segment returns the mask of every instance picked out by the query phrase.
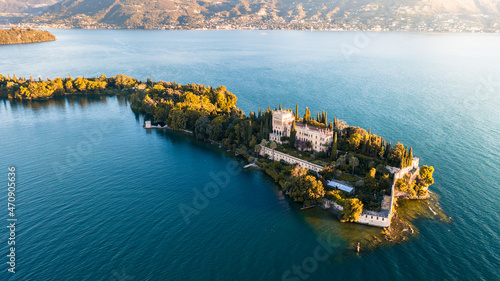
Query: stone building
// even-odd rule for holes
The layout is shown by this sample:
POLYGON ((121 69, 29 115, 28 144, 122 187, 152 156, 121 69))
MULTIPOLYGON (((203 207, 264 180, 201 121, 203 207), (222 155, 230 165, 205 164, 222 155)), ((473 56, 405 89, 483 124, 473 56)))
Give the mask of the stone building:
MULTIPOLYGON (((309 125, 302 122, 296 121, 296 139, 305 142, 310 141, 312 150, 317 151, 327 151, 333 141, 333 131, 309 125)), ((290 111, 284 110, 276 110, 272 112, 272 124, 273 130, 270 134, 269 140, 282 144, 281 138, 290 136, 292 124, 296 117, 290 111)))
POLYGON ((260 155, 264 157, 267 155, 271 157, 272 156, 274 157, 273 161, 280 161, 282 160, 291 165, 299 165, 300 167, 305 168, 318 173, 322 171, 323 167, 317 164, 309 162, 303 159, 298 158, 285 153, 280 152, 275 150, 274 153, 272 149, 265 146, 261 146, 260 155))

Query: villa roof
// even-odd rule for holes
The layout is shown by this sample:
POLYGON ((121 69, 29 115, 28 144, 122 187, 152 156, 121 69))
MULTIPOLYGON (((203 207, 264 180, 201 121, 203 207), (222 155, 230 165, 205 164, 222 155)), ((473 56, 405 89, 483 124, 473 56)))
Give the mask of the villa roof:
POLYGON ((330 134, 334 133, 332 131, 327 129, 321 128, 311 125, 306 124, 302 122, 296 122, 296 127, 299 127, 306 128, 311 131, 314 131, 325 134, 330 134))

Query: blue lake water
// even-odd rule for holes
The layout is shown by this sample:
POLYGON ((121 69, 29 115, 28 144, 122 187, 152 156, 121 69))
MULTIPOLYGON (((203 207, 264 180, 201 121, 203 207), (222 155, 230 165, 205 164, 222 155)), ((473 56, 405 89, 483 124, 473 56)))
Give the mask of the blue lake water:
MULTIPOLYGON (((500 167, 500 36, 484 34, 453 34, 257 31, 146 31, 52 30, 59 40, 54 42, 0 47, 0 73, 37 77, 114 75, 122 73, 138 78, 225 86, 239 98, 238 106, 247 112, 281 104, 286 108, 310 106, 311 111, 327 110, 329 118, 336 116, 351 125, 367 128, 393 142, 400 141, 412 147, 421 164, 435 166, 435 183, 431 189, 441 196, 441 207, 453 219, 450 224, 421 218, 413 223, 421 230, 419 237, 399 245, 382 247, 358 256, 350 252, 342 235, 345 228, 333 219, 299 211, 299 207, 283 196, 269 178, 258 172, 237 169, 243 162, 207 143, 198 142, 182 134, 162 131, 146 132, 142 127, 142 118, 131 111, 127 100, 121 97, 71 98, 45 102, 18 102, 0 101, 0 166, 2 187, 7 185, 7 166, 17 166, 17 274, 7 273, 8 229, 0 227, 1 280, 281 280, 283 274, 313 257, 320 239, 331 239, 333 246, 326 259, 300 277, 291 280, 499 280, 500 256, 500 167), (227 182, 187 224, 179 211, 180 204, 192 205, 197 191, 214 181, 212 174, 230 174, 227 182)), ((7 226, 7 191, 0 191, 0 216, 7 226)))

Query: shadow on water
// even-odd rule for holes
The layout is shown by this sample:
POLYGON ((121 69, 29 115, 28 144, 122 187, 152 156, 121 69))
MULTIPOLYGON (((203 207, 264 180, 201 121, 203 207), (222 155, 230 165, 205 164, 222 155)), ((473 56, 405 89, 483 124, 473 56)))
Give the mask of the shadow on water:
POLYGON ((397 200, 398 207, 397 209, 400 217, 408 221, 413 221, 418 219, 425 218, 434 220, 438 220, 442 222, 449 223, 451 222, 451 217, 447 216, 443 209, 440 206, 439 202, 440 196, 434 192, 430 192, 430 198, 426 200, 397 200))
POLYGON ((310 209, 303 211, 297 210, 304 219, 314 230, 320 237, 326 237, 333 233, 344 241, 346 248, 350 254, 357 252, 358 244, 360 247, 360 253, 366 252, 370 252, 377 248, 411 241, 419 236, 419 231, 412 222, 422 219, 435 220, 446 223, 451 222, 451 218, 447 216, 440 206, 438 201, 439 197, 436 193, 431 193, 430 199, 418 200, 401 199, 397 200, 397 206, 391 222, 391 227, 387 229, 352 223, 341 223, 335 214, 330 211, 318 208, 310 209))
POLYGON ((129 96, 118 95, 114 96, 94 95, 70 95, 66 96, 55 97, 50 99, 44 100, 22 100, 8 99, 4 98, 2 99, 5 106, 8 102, 12 110, 17 110, 18 108, 29 109, 36 111, 43 109, 47 109, 51 107, 62 108, 69 106, 79 106, 83 108, 96 103, 107 103, 107 99, 111 97, 116 97, 119 104, 122 105, 128 106, 129 100, 129 96))

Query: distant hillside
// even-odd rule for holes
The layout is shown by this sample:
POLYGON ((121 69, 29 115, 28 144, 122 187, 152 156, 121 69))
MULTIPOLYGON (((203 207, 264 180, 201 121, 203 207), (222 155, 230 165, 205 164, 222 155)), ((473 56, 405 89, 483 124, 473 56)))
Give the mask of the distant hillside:
POLYGON ((18 20, 27 16, 40 14, 46 10, 50 6, 62 0, 0 0, 0 24, 7 24, 10 22, 14 22, 18 20))
POLYGON ((12 44, 33 43, 41 42, 52 41, 56 40, 56 37, 48 31, 44 31, 31 29, 20 29, 12 27, 10 30, 4 29, 0 29, 0 45, 12 44))
POLYGON ((324 1, 312 0, 305 1, 287 0, 163 0, 150 1, 129 0, 66 0, 49 7, 41 16, 28 18, 25 22, 60 24, 72 27, 137 28, 166 28, 170 29, 213 28, 313 29, 410 30, 449 31, 479 31, 498 32, 500 28, 500 0, 346 0, 328 0, 324 1))

